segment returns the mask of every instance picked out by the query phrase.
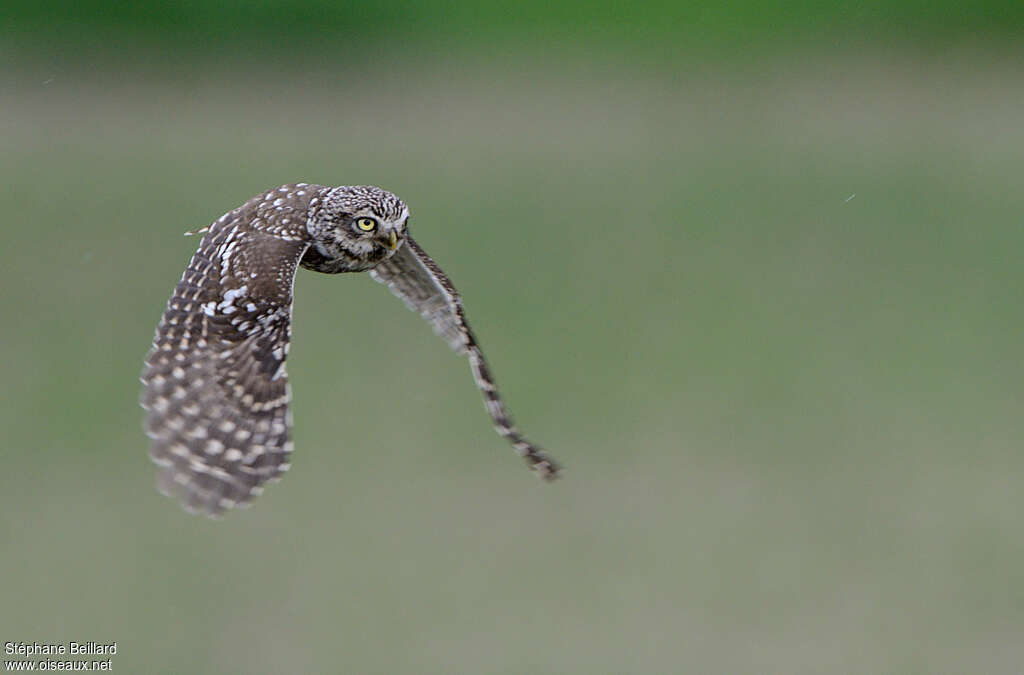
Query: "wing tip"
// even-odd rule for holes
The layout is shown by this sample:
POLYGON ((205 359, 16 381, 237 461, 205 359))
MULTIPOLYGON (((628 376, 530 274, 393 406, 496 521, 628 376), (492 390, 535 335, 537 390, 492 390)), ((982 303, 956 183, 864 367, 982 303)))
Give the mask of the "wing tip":
POLYGON ((539 461, 531 463, 530 468, 546 483, 553 482, 563 477, 564 472, 564 468, 559 465, 549 458, 544 458, 539 461))

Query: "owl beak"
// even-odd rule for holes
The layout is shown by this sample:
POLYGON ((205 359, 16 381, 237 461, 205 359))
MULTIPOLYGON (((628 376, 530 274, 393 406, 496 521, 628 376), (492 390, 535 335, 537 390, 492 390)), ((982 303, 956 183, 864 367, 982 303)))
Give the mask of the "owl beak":
POLYGON ((385 245, 387 245, 389 249, 393 251, 397 248, 397 241, 398 241, 396 233, 394 231, 390 231, 387 237, 384 241, 385 245))

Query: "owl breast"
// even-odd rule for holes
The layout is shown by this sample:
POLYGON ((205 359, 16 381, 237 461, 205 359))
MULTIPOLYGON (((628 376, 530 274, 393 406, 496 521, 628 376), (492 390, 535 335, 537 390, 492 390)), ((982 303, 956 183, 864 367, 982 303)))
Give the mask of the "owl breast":
POLYGON ((346 250, 335 244, 325 244, 321 242, 314 242, 307 250, 300 261, 300 265, 304 268, 327 274, 335 274, 347 272, 360 272, 370 270, 391 256, 394 252, 375 246, 366 246, 364 250, 354 251, 346 250))

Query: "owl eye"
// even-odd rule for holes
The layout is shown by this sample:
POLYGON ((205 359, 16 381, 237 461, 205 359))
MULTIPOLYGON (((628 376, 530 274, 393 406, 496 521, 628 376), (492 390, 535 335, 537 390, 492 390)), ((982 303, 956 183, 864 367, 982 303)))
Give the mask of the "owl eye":
POLYGON ((377 221, 372 218, 367 217, 363 217, 356 220, 355 224, 358 230, 365 232, 370 232, 377 228, 377 221))

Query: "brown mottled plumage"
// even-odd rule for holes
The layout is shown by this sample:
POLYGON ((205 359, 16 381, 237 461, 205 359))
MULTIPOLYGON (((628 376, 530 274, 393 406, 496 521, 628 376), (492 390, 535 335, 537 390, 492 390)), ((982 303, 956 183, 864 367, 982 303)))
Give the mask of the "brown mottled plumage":
POLYGON ((449 279, 408 234, 408 208, 392 193, 370 186, 329 187, 300 183, 272 189, 250 200, 200 231, 204 237, 169 301, 144 366, 141 403, 147 412, 145 425, 161 491, 180 500, 187 509, 216 516, 259 495, 263 484, 287 471, 292 450, 290 396, 285 360, 289 347, 293 281, 298 266, 325 273, 367 271, 426 319, 456 352, 467 356, 495 428, 542 477, 555 478, 560 467, 541 450, 523 437, 507 413, 481 351, 467 323, 459 296, 449 279))

